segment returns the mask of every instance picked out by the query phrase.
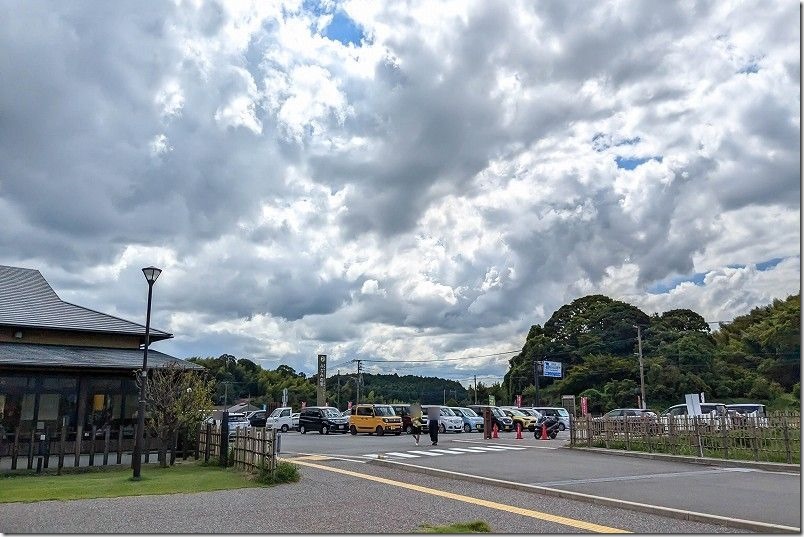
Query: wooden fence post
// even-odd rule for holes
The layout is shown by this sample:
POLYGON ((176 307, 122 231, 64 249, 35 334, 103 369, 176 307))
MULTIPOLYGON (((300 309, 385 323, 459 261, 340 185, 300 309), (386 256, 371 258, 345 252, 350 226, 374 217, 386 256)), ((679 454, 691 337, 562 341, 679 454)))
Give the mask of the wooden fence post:
POLYGON ((592 426, 591 415, 587 413, 587 443, 588 447, 592 447, 592 426))
POLYGON ((122 454, 123 432, 122 422, 119 427, 117 441, 117 455, 116 462, 119 466, 122 462, 122 454))
POLYGON ((627 414, 625 417, 624 415, 625 436, 626 450, 630 450, 630 430, 629 432, 630 426, 627 414))
POLYGON ((94 459, 96 447, 95 441, 97 429, 97 426, 93 424, 91 431, 90 445, 89 460, 89 466, 94 466, 94 459))
POLYGON ((75 457, 74 458, 74 467, 78 467, 80 463, 80 457, 82 449, 83 425, 79 425, 77 428, 74 450, 75 457))
POLYGON ((29 447, 28 452, 27 469, 30 470, 33 468, 33 450, 34 450, 33 446, 35 438, 35 431, 32 429, 30 437, 29 447))
POLYGON ((724 456, 724 460, 729 458, 728 446, 729 442, 729 436, 728 431, 726 425, 726 416, 721 414, 720 419, 720 425, 722 433, 723 450, 724 456))
POLYGON ((104 447, 103 462, 103 466, 109 465, 108 464, 109 452, 109 448, 111 429, 108 425, 105 427, 104 440, 104 447))
POLYGON ((212 425, 209 423, 206 424, 206 429, 204 453, 204 462, 208 464, 210 456, 211 440, 211 429, 212 425))
POLYGON ((59 454, 57 466, 57 475, 61 475, 62 469, 64 465, 65 445, 66 438, 67 426, 63 424, 61 430, 60 435, 60 439, 59 454))
POLYGON ((12 448, 12 452, 11 469, 14 470, 17 468, 17 462, 19 447, 19 426, 15 431, 13 444, 12 448))
POLYGON ((787 415, 783 415, 782 420, 783 418, 783 435, 785 447, 786 457, 786 461, 789 465, 792 463, 789 433, 787 415))

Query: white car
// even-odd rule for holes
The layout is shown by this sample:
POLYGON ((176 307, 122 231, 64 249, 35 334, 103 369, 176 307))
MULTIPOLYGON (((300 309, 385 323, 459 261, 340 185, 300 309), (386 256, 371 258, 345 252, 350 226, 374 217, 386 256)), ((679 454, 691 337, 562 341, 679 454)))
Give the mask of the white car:
MULTIPOLYGON (((463 428, 464 422, 463 417, 456 415, 449 407, 443 406, 439 406, 440 410, 439 421, 439 429, 441 433, 450 432, 463 432, 463 428)), ((426 419, 428 407, 422 406, 422 412, 425 419, 426 419)))
POLYGON ((286 432, 294 427, 292 416, 292 407, 279 407, 274 410, 266 420, 266 429, 274 428, 278 429, 282 432, 286 432))
POLYGON ((742 426, 751 425, 759 427, 769 427, 769 420, 766 415, 765 404, 753 403, 747 404, 727 404, 726 407, 732 422, 736 426, 742 426))
POLYGON ((700 403, 701 416, 692 416, 688 415, 688 408, 686 404, 679 404, 670 407, 662 413, 659 419, 663 426, 666 428, 672 424, 675 428, 684 429, 690 429, 694 428, 696 423, 704 425, 711 428, 720 429, 722 424, 727 429, 731 427, 731 421, 726 406, 721 403, 700 403))
POLYGON ((529 407, 542 415, 556 417, 559 421, 559 431, 563 431, 570 428, 570 416, 569 411, 562 407, 529 407))
POLYGON ((228 416, 228 427, 227 432, 230 439, 234 437, 237 430, 240 429, 242 435, 251 425, 244 413, 230 413, 228 416))
POLYGON ((293 413, 291 416, 291 421, 293 430, 294 429, 298 429, 300 413, 293 413))

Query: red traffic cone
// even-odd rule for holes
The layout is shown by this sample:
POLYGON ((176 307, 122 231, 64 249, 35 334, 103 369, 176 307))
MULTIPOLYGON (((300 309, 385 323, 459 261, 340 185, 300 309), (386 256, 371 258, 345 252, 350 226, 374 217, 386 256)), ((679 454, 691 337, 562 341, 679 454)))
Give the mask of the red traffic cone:
POLYGON ((497 439, 499 438, 498 433, 498 428, 496 423, 494 423, 492 430, 492 437, 493 439, 497 439))
POLYGON ((541 435, 540 440, 548 440, 548 438, 545 424, 542 424, 541 435))
POLYGON ((521 424, 517 423, 516 439, 523 439, 521 431, 521 424))

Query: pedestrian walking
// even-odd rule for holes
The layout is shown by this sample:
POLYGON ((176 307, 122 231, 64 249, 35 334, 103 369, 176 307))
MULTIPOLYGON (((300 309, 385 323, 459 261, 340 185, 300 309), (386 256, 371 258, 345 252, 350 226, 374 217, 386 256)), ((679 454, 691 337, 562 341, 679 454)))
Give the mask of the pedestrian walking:
POLYGON ((411 425, 412 433, 411 433, 415 440, 415 444, 418 446, 420 441, 421 429, 422 429, 423 421, 421 408, 417 405, 413 405, 411 408, 411 425))
POLYGON ((438 441, 439 423, 440 407, 435 405, 428 407, 427 412, 429 433, 433 446, 437 446, 438 441))

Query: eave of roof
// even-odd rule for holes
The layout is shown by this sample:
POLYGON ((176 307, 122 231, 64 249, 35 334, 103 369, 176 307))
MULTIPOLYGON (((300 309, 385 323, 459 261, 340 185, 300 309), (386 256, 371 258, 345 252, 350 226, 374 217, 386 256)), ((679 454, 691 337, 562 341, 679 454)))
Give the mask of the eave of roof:
MULTIPOLYGON (((61 345, 51 345, 20 343, 0 343, 0 366, 22 366, 29 367, 115 369, 130 370, 142 368, 143 351, 139 349, 126 349, 95 347, 85 347, 61 345)), ((202 366, 150 349, 148 355, 148 368, 157 368, 168 367, 172 362, 185 369, 202 370, 202 366)))

